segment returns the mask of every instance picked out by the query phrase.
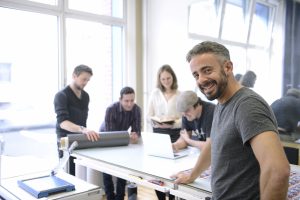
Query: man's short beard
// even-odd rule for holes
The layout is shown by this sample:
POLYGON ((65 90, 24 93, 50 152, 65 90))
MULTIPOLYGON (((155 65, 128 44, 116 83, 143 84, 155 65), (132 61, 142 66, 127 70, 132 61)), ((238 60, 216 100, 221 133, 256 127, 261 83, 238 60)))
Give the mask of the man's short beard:
POLYGON ((226 74, 225 73, 223 69, 221 72, 221 78, 218 85, 218 82, 214 81, 217 87, 217 89, 216 94, 212 95, 208 95, 203 92, 202 91, 199 85, 198 86, 201 92, 205 95, 208 100, 212 101, 219 98, 221 95, 222 97, 222 95, 224 91, 227 86, 228 82, 226 74))
POLYGON ((76 89, 81 91, 83 89, 81 87, 76 84, 75 83, 75 87, 76 89))

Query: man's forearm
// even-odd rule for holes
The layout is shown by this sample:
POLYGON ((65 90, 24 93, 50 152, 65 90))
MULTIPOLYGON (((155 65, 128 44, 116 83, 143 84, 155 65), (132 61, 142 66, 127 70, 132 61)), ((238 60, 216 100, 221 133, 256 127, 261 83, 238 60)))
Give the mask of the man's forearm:
POLYGON ((186 148, 187 147, 187 143, 185 141, 182 137, 178 137, 180 138, 174 143, 173 142, 173 146, 177 147, 175 148, 179 150, 180 149, 186 148))
POLYGON ((260 179, 261 184, 260 185, 261 200, 284 200, 287 198, 287 194, 289 183, 288 184, 289 177, 283 172, 279 172, 273 173, 271 176, 271 173, 263 173, 262 171, 260 179))
POLYGON ((207 141, 207 143, 204 147, 196 163, 196 164, 192 170, 191 175, 191 176, 194 180, 199 176, 200 176, 202 172, 210 167, 211 161, 211 145, 210 141, 207 141))
POLYGON ((198 148, 201 150, 204 148, 206 142, 204 141, 198 141, 191 139, 190 139, 187 141, 188 145, 198 148))
POLYGON ((82 131, 82 130, 81 126, 73 123, 67 120, 63 121, 60 125, 61 128, 70 132, 77 133, 81 133, 82 131))

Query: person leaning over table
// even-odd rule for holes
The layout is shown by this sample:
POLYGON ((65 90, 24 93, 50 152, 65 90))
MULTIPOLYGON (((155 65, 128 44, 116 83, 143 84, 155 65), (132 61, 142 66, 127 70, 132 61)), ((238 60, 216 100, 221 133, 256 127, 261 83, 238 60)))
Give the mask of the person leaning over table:
POLYGON ((149 101, 148 106, 148 112, 147 114, 148 122, 151 122, 152 127, 154 133, 161 133, 170 135, 171 141, 174 142, 178 139, 180 135, 181 119, 181 115, 176 109, 176 102, 180 92, 178 89, 177 77, 170 65, 164 65, 157 71, 157 88, 152 91, 149 101), (174 123, 171 124, 167 123, 159 123, 150 119, 153 117, 157 117, 157 118, 174 120, 174 123))
POLYGON ((300 123, 299 125, 300 119, 300 90, 295 88, 291 88, 287 91, 286 95, 274 101, 271 105, 271 107, 274 113, 278 123, 278 129, 280 134, 283 134, 280 136, 292 136, 297 138, 295 139, 299 139, 300 135, 300 123))
MULTIPOLYGON (((67 86, 56 94, 54 100, 54 106, 57 120, 56 127, 57 138, 58 148, 60 145, 60 138, 65 137, 69 134, 79 133, 86 134, 88 140, 95 141, 99 139, 99 135, 96 131, 86 128, 86 124, 88 116, 89 95, 84 89, 87 84, 90 80, 93 74, 92 69, 85 65, 79 65, 74 68, 72 76, 73 81, 67 86)), ((69 173, 75 176, 75 166, 74 159, 71 155, 69 162, 69 173)), ((58 150, 59 158, 63 158, 63 151, 58 150)))
MULTIPOLYGON (((106 109, 105 120, 100 127, 100 131, 119 131, 128 130, 131 126, 130 141, 132 144, 136 144, 141 134, 141 109, 135 102, 135 91, 130 87, 125 87, 121 89, 119 101, 115 102, 106 109)), ((103 179, 107 200, 123 200, 125 195, 126 180, 119 178, 117 180, 116 193, 114 193, 114 184, 112 180, 112 175, 103 173, 103 179)), ((126 156, 131 156, 129 155, 123 155, 126 156)))
POLYGON ((211 138, 204 147, 195 166, 189 173, 181 172, 173 175, 176 184, 183 183, 191 183, 206 169, 211 165, 211 179, 212 199, 217 200, 237 199, 250 200, 285 200, 287 197, 287 192, 289 184, 290 167, 278 135, 276 119, 270 107, 265 100, 249 88, 241 86, 235 79, 233 73, 233 64, 230 59, 230 55, 228 49, 224 46, 218 43, 209 41, 205 41, 194 46, 187 54, 187 60, 189 63, 191 72, 201 92, 210 100, 218 99, 218 103, 215 109, 211 132, 211 138))
POLYGON ((211 131, 211 127, 213 119, 213 115, 215 107, 215 105, 209 102, 202 101, 200 97, 198 97, 196 93, 192 91, 184 91, 179 95, 177 102, 177 110, 182 113, 183 117, 182 118, 182 129, 180 138, 176 142, 172 144, 175 151, 185 148, 189 145, 189 146, 193 146, 198 148, 202 150, 208 139, 209 141, 211 131), (196 139, 192 138, 192 132, 196 133, 196 139))

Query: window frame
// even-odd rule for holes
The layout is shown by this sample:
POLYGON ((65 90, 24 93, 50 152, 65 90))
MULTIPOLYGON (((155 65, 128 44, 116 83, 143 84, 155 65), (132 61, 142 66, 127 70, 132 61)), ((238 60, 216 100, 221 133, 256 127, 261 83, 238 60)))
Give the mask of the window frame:
MULTIPOLYGON (((123 47, 118 51, 119 55, 121 50, 122 55, 118 57, 118 61, 116 63, 119 65, 114 67, 115 63, 113 60, 111 65, 113 72, 117 67, 122 73, 112 73, 112 79, 120 80, 116 83, 112 82, 112 95, 111 100, 118 100, 119 96, 117 96, 121 87, 131 78, 126 73, 128 64, 126 57, 128 55, 126 52, 127 48, 125 48, 128 44, 125 40, 128 31, 127 24, 127 9, 128 5, 126 0, 122 0, 123 2, 123 18, 94 14, 81 11, 75 10, 68 8, 68 0, 57 0, 57 5, 49 5, 42 3, 24 0, 4 0, 0 2, 0 7, 19 10, 24 11, 49 15, 56 16, 58 20, 57 22, 58 30, 58 53, 59 51, 57 69, 58 80, 57 87, 58 85, 57 91, 65 87, 69 83, 67 82, 68 76, 67 72, 66 33, 66 19, 68 18, 100 23, 111 26, 112 30, 115 27, 120 27, 122 31, 121 46, 123 47), (120 68, 120 62, 122 63, 120 68)), ((111 59, 115 59, 113 54, 111 59)), ((115 52, 112 48, 112 54, 115 52)), ((104 107, 109 106, 107 105, 103 105, 104 107)))

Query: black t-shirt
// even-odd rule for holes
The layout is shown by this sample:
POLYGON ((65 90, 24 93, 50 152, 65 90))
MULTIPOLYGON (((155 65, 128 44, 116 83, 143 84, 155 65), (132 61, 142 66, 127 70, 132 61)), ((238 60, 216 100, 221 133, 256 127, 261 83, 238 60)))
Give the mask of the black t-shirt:
POLYGON ((296 96, 288 95, 277 100, 271 104, 271 107, 274 113, 279 127, 283 128, 288 132, 294 132, 297 128, 298 121, 300 121, 300 99, 295 97, 296 96))
POLYGON ((194 131, 197 135, 198 139, 201 141, 206 141, 206 138, 209 138, 211 133, 211 129, 213 118, 213 117, 215 106, 213 103, 202 101, 202 112, 201 117, 192 121, 188 121, 186 117, 183 116, 182 119, 182 129, 186 129, 188 131, 194 131))
POLYGON ((83 91, 82 92, 80 100, 75 94, 70 87, 71 86, 67 86, 56 94, 54 100, 54 104, 57 121, 56 128, 56 130, 58 138, 64 137, 68 134, 69 134, 73 133, 66 130, 60 128, 60 123, 66 120, 68 120, 78 125, 85 126, 86 126, 86 123, 88 115, 89 96, 87 92, 83 91))

